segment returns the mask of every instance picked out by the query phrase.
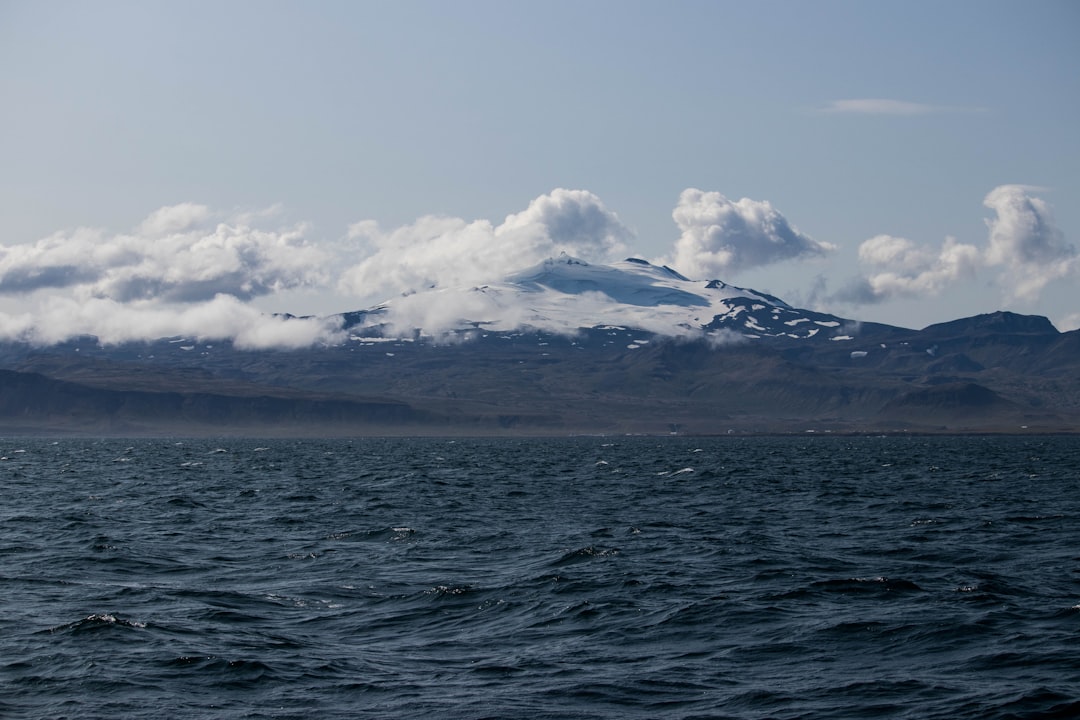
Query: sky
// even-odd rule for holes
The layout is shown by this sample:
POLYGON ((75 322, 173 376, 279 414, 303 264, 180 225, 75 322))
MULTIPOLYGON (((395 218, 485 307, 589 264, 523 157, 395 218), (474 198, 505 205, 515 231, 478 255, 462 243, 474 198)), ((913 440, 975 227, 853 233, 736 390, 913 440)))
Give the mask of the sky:
POLYGON ((413 290, 490 281, 563 251, 596 263, 632 256, 670 265, 692 279, 717 279, 779 296, 796 306, 913 328, 1000 309, 1047 316, 1062 331, 1080 327, 1080 4, 1068 0, 923 2, 756 1, 334 2, 72 2, 0 0, 0 337, 52 342, 83 331, 110 340, 214 332, 252 346, 313 343, 331 331, 323 321, 288 322, 270 313, 323 316, 366 307, 413 290))

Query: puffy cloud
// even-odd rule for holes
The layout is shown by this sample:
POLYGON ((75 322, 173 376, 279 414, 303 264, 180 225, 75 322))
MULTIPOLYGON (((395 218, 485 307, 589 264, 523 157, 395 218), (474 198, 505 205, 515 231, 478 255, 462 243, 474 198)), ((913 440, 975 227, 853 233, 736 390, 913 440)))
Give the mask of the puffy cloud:
POLYGON ((984 205, 996 212, 996 218, 987 221, 989 235, 988 244, 982 247, 957 242, 954 238, 947 238, 940 249, 916 244, 904 238, 880 235, 863 242, 859 249, 859 260, 868 273, 833 296, 833 300, 858 304, 880 302, 899 296, 936 295, 954 282, 974 277, 980 268, 1003 267, 998 281, 1008 299, 1035 300, 1048 283, 1075 274, 1080 264, 1076 248, 1067 243, 1054 221, 1049 206, 1031 193, 1037 188, 1019 185, 1003 185, 992 190, 984 200, 984 205))
POLYGON ((733 202, 718 192, 705 192, 692 188, 683 191, 672 215, 681 232, 670 257, 658 261, 672 265, 689 277, 714 279, 728 276, 742 270, 795 258, 822 255, 836 249, 832 244, 816 241, 800 232, 766 201, 756 201, 746 198, 733 202))
POLYGON ((81 335, 94 335, 103 345, 178 336, 207 340, 231 339, 236 347, 243 349, 307 347, 314 344, 339 342, 344 339, 339 318, 301 318, 267 315, 229 295, 219 295, 208 301, 178 306, 139 303, 127 304, 106 298, 92 298, 80 301, 73 298, 53 296, 45 299, 36 311, 13 316, 0 313, 0 338, 27 342, 36 345, 50 345, 81 335))
POLYGON ((108 235, 100 231, 80 229, 68 234, 60 233, 33 243, 0 247, 0 293, 13 294, 51 288, 70 288, 82 297, 109 298, 124 302, 135 300, 158 300, 166 302, 195 302, 208 300, 223 293, 245 300, 285 289, 315 285, 326 281, 327 255, 304 240, 302 227, 264 231, 239 222, 222 222, 207 226, 212 213, 204 206, 187 203, 155 210, 132 234, 108 235))
POLYGON ((106 249, 100 232, 86 229, 80 229, 68 236, 56 234, 33 243, 8 246, 0 245, 0 294, 17 294, 31 292, 43 288, 63 288, 92 283, 100 278, 102 263, 132 261, 128 253, 115 246, 106 249))
POLYGON ((982 203, 995 212, 997 217, 986 222, 989 228, 989 247, 985 255, 986 264, 993 266, 1003 266, 1005 270, 1000 279, 1010 297, 1028 300, 1036 299, 1047 283, 1072 275, 1078 269, 1077 249, 1065 241, 1063 235, 1056 225, 1048 204, 1029 193, 1038 189, 1021 185, 1002 185, 989 192, 982 203))
MULTIPOLYGON (((246 303, 255 298, 293 289, 336 289, 370 298, 439 286, 449 292, 396 298, 382 315, 394 329, 458 327, 461 320, 566 330, 560 309, 522 307, 481 286, 562 253, 601 263, 622 256, 633 234, 594 194, 581 190, 555 189, 500 222, 429 216, 386 232, 371 220, 349 226, 350 246, 318 247, 305 239, 305 226, 275 227, 273 211, 226 217, 199 204, 185 203, 157 209, 128 234, 82 229, 56 234, 33 243, 0 246, 0 299, 11 308, 18 299, 30 311, 0 315, 0 337, 43 344, 91 333, 107 344, 173 336, 234 340, 239 347, 295 347, 341 339, 337 321, 268 316, 246 303), (362 259, 352 264, 344 259, 349 252, 362 259)), ((1055 224, 1048 205, 1029 186, 1003 185, 988 193, 983 203, 993 211, 987 245, 978 247, 947 238, 939 248, 883 234, 862 242, 857 253, 865 275, 826 300, 872 304, 900 296, 932 296, 986 268, 1000 269, 999 281, 1011 298, 1034 300, 1049 282, 1077 275, 1080 257, 1055 224)), ((669 257, 659 260, 696 279, 711 279, 786 260, 823 255, 835 247, 802 234, 766 201, 730 200, 719 193, 690 188, 682 193, 672 215, 680 231, 669 257)), ((574 296, 574 310, 636 326, 653 321, 668 323, 654 311, 640 318, 605 296, 574 296)), ((821 278, 808 297, 813 304, 827 293, 821 278)))
POLYGON ((488 282, 562 252, 588 260, 606 261, 621 253, 632 234, 594 194, 581 190, 557 189, 532 201, 524 211, 510 215, 498 226, 484 219, 468 222, 459 218, 426 216, 409 225, 384 233, 374 221, 364 221, 350 226, 350 238, 364 241, 374 252, 344 273, 339 284, 343 291, 359 295, 386 295, 435 286, 443 287, 488 282))
POLYGON ((870 274, 838 294, 837 299, 864 303, 877 302, 898 296, 933 296, 955 281, 973 276, 980 262, 979 252, 976 246, 958 243, 954 238, 947 238, 939 250, 917 245, 908 239, 886 235, 879 235, 860 244, 858 254, 860 263, 870 270, 870 274))
POLYGON ((47 345, 81 334, 95 335, 106 344, 176 335, 233 340, 238 347, 294 347, 334 341, 339 331, 333 321, 268 316, 243 301, 289 288, 312 287, 327 282, 329 256, 303 239, 303 228, 259 229, 246 222, 256 216, 234 217, 218 221, 206 206, 186 203, 162 208, 150 214, 131 234, 108 234, 100 230, 78 229, 69 233, 59 233, 33 243, 0 247, 0 295, 28 294, 33 310, 15 315, 0 314, 0 337, 47 345))

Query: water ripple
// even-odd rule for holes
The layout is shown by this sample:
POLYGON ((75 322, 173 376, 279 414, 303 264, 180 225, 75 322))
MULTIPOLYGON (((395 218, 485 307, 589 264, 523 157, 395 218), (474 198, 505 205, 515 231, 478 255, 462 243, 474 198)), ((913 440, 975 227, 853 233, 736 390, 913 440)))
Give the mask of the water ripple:
POLYGON ((524 718, 1063 718, 1080 716, 1074 644, 1080 611, 1080 446, 1071 438, 817 438, 262 441, 0 440, 5 501, 1 509, 0 716, 7 718, 336 718, 369 717, 524 718))

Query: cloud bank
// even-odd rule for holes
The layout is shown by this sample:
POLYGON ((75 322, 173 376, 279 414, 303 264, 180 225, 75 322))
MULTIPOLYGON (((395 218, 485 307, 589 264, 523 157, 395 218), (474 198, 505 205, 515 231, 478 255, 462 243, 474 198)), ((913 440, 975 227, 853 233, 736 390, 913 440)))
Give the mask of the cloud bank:
POLYGON ((989 237, 985 247, 959 243, 953 238, 946 238, 940 249, 918 244, 904 238, 880 235, 865 241, 859 247, 858 258, 867 273, 831 297, 837 301, 856 304, 878 303, 900 297, 935 296, 954 283, 974 278, 980 270, 1001 268, 996 280, 1006 300, 1034 301, 1049 283, 1076 275, 1080 265, 1076 248, 1067 243, 1055 223, 1049 205, 1033 195, 1039 189, 1021 185, 1002 185, 989 192, 982 203, 997 215, 988 221, 989 237))
POLYGON ((746 198, 733 202, 718 192, 706 192, 692 188, 683 191, 672 215, 681 233, 670 256, 657 261, 662 264, 670 264, 689 277, 711 279, 729 277, 743 270, 787 260, 825 255, 836 248, 832 244, 816 241, 799 231, 767 201, 757 201, 746 198))
POLYGON ((261 229, 248 225, 249 217, 216 218, 206 206, 187 203, 157 209, 130 233, 114 234, 83 228, 22 245, 0 246, 0 296, 29 296, 35 310, 15 315, 0 313, 0 338, 23 340, 37 344, 55 343, 77 335, 96 335, 104 344, 180 335, 233 340, 241 347, 296 347, 334 338, 337 331, 332 322, 266 316, 245 303, 251 299, 289 289, 325 285, 330 256, 304 239, 304 227, 261 229))
POLYGON ((291 288, 325 284, 327 257, 321 250, 304 240, 302 227, 273 230, 262 230, 233 222, 210 223, 210 209, 189 203, 157 209, 130 234, 108 235, 100 230, 80 229, 68 234, 59 233, 34 243, 0 247, 0 294, 25 293, 48 288, 66 288, 83 298, 107 298, 122 302, 149 300, 184 303, 209 300, 222 293, 244 300, 291 288))
MULTIPOLYGON (((575 329, 562 327, 558 318, 511 304, 497 292, 468 286, 488 284, 561 253, 590 262, 607 262, 624 258, 633 233, 594 195, 586 191, 559 189, 533 200, 525 211, 513 214, 497 225, 483 219, 469 222, 459 218, 428 217, 388 232, 369 221, 352 225, 349 235, 372 250, 368 257, 343 273, 339 285, 343 291, 359 295, 406 293, 389 304, 381 318, 391 332, 402 334, 419 327, 436 334, 469 322, 468 318, 499 318, 503 326, 525 324, 560 332, 575 329)), ((673 266, 687 276, 705 279, 728 277, 742 270, 787 260, 825 254, 834 248, 801 233, 768 203, 745 198, 733 203, 720 193, 689 189, 681 194, 673 216, 681 232, 671 256, 657 262, 673 266)), ((609 319, 618 325, 621 307, 605 295, 574 294, 575 315, 609 319)), ((668 334, 678 330, 661 317, 655 328, 645 327, 651 320, 641 315, 633 317, 633 326, 668 334)))
MULTIPOLYGON (((344 341, 339 320, 266 315, 251 302, 299 288, 354 297, 356 309, 396 296, 386 320, 401 333, 417 327, 448 327, 467 317, 501 316, 505 322, 539 325, 552 320, 481 287, 561 253, 599 264, 627 257, 634 234, 593 194, 584 190, 555 189, 498 222, 429 216, 387 231, 371 220, 351 224, 347 238, 324 244, 308 240, 306 225, 276 226, 274 213, 220 214, 201 204, 185 203, 159 208, 125 234, 83 228, 55 234, 32 243, 0 246, 0 302, 27 309, 14 313, 0 311, 0 338, 47 345, 80 335, 93 335, 106 344, 179 336, 208 340, 230 340, 242 348, 297 347, 344 341)), ((986 244, 967 244, 948 237, 939 247, 885 234, 866 239, 857 250, 863 275, 829 297, 822 279, 812 294, 848 304, 880 303, 897 298, 931 296, 990 272, 1008 300, 1034 301, 1050 283, 1080 275, 1080 256, 1057 227, 1050 208, 1030 185, 1002 185, 988 192, 983 203, 991 211, 986 244)), ((744 198, 734 202, 720 193, 690 188, 681 193, 672 215, 679 233, 668 255, 655 261, 698 280, 728 279, 742 271, 781 262, 820 258, 836 249, 801 232, 768 202, 744 198)), ((587 299, 597 316, 619 312, 606 295, 587 299)))
MULTIPOLYGON (((557 189, 532 201, 525 210, 510 215, 500 222, 428 216, 385 233, 370 220, 349 227, 349 240, 363 251, 363 258, 355 264, 342 263, 345 253, 333 253, 305 239, 306 227, 256 228, 257 215, 218 216, 204 205, 186 203, 159 208, 128 233, 110 234, 100 230, 80 229, 23 245, 0 246, 0 296, 30 298, 35 310, 15 315, 0 313, 0 337, 47 345, 78 335, 95 335, 105 344, 177 336, 233 340, 238 347, 293 347, 342 341, 339 321, 268 316, 247 304, 253 299, 299 288, 330 289, 368 298, 439 287, 452 287, 487 282, 563 252, 592 261, 621 259, 633 234, 594 194, 583 190, 557 189)), ((461 310, 448 307, 422 307, 429 299, 398 303, 399 321, 438 319, 461 310)))
POLYGON ((268 315, 230 295, 219 295, 210 300, 180 307, 164 305, 127 304, 106 298, 93 298, 83 301, 58 297, 48 297, 35 312, 13 316, 0 313, 0 338, 20 340, 36 345, 50 345, 83 335, 96 336, 101 344, 110 345, 168 337, 182 337, 205 341, 231 340, 238 349, 300 348, 322 343, 342 342, 345 338, 338 318, 300 318, 268 315))

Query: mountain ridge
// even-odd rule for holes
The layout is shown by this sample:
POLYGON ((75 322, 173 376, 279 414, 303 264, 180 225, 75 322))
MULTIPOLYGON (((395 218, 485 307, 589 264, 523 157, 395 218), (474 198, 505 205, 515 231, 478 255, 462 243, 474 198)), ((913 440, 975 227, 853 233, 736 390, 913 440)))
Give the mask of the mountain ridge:
POLYGON ((0 389, 9 399, 0 405, 0 431, 29 427, 34 431, 286 434, 485 434, 835 432, 1077 432, 1080 428, 1080 331, 1061 333, 1045 318, 1000 311, 914 329, 864 322, 794 307, 771 295, 713 280, 693 282, 671 269, 636 258, 601 266, 563 255, 483 286, 426 289, 339 316, 346 340, 293 350, 242 350, 226 342, 177 337, 105 347, 86 336, 48 347, 0 343, 0 389))

